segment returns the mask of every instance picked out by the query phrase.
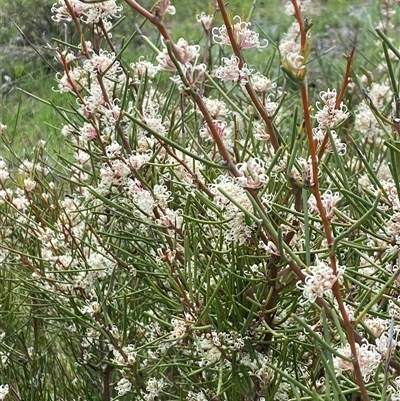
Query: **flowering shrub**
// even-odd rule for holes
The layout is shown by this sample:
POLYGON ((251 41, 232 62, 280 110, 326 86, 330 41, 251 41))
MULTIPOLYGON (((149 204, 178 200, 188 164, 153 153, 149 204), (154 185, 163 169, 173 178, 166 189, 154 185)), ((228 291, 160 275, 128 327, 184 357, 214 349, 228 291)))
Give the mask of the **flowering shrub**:
MULTIPOLYGON (((45 155, 44 143, 39 143, 33 160, 21 160, 19 165, 0 160, 0 194, 2 282, 1 365, 0 399, 81 400, 272 400, 307 399, 400 399, 398 344, 400 309, 399 271, 400 221, 399 155, 400 113, 398 82, 400 51, 389 37, 395 27, 375 30, 383 50, 380 67, 368 77, 353 73, 354 49, 347 57, 341 88, 325 87, 318 100, 310 98, 307 80, 313 28, 306 16, 311 2, 292 0, 285 9, 294 21, 278 46, 277 67, 266 71, 246 63, 247 52, 262 51, 271 44, 244 18, 229 16, 222 0, 217 0, 224 24, 216 27, 215 13, 196 16, 207 39, 199 44, 191 44, 181 37, 175 44, 163 21, 176 11, 169 0, 161 0, 149 11, 133 0, 125 0, 124 6, 154 25, 162 40, 159 47, 143 36, 153 56, 138 55, 135 62, 126 62, 128 42, 142 33, 138 26, 126 44, 113 43, 112 30, 123 6, 112 0, 101 2, 61 0, 52 6, 53 20, 73 25, 81 38, 80 43, 60 43, 54 51, 60 67, 54 89, 70 99, 70 108, 54 107, 66 120, 62 130, 73 152, 56 163, 45 155), (226 57, 219 57, 218 46, 223 46, 226 57)), ((1 126, 2 137, 7 145, 7 127, 1 126)), ((394 3, 386 1, 387 10, 396 11, 394 3)))

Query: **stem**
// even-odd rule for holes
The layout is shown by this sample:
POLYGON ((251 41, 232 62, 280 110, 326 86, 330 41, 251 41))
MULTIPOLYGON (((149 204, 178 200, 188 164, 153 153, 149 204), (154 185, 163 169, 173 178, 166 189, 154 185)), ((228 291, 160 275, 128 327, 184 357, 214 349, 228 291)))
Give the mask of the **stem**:
POLYGON ((307 46, 306 39, 307 39, 306 34, 304 27, 304 21, 301 14, 300 9, 298 5, 297 0, 291 0, 292 4, 294 8, 296 20, 298 21, 300 32, 300 37, 301 43, 300 54, 304 55, 306 51, 306 44, 307 46))
MULTIPOLYGON (((345 75, 343 81, 343 82, 340 93, 337 97, 335 105, 335 109, 338 109, 341 103, 345 93, 347 86, 349 82, 351 67, 352 62, 354 57, 355 49, 355 47, 353 47, 351 52, 349 56, 347 56, 347 63, 345 75)), ((329 137, 328 132, 326 132, 318 154, 318 159, 321 160, 325 150, 329 137)))
MULTIPOLYGON (((308 139, 309 151, 311 158, 313 178, 312 190, 315 197, 330 252, 329 253, 330 264, 334 275, 337 275, 337 269, 336 258, 333 245, 334 241, 330 225, 321 197, 318 179, 318 161, 315 142, 313 136, 307 89, 305 79, 301 84, 301 94, 303 109, 305 125, 308 139)), ((340 290, 339 283, 337 279, 333 286, 333 293, 337 301, 342 318, 344 327, 351 350, 353 358, 353 363, 356 381, 360 389, 363 401, 369 401, 369 397, 362 376, 357 356, 357 351, 354 331, 349 319, 340 290)), ((300 26, 301 40, 301 52, 305 51, 306 47, 306 34, 304 30, 304 23, 296 0, 291 0, 295 10, 295 16, 300 26)))
POLYGON ((91 58, 90 55, 86 42, 84 39, 84 37, 81 25, 79 20, 75 14, 74 10, 73 9, 68 0, 65 0, 65 3, 68 9, 68 11, 71 17, 74 22, 76 28, 79 35, 82 48, 82 53, 89 59, 91 58))
MULTIPOLYGON (((280 146, 273 124, 271 120, 268 116, 262 104, 258 98, 253 88, 249 81, 245 86, 247 92, 252 102, 256 108, 266 125, 270 138, 271 143, 276 153, 280 146)), ((235 39, 229 17, 223 0, 217 0, 221 13, 223 17, 224 21, 235 56, 239 58, 239 69, 243 68, 244 63, 242 53, 235 39)))

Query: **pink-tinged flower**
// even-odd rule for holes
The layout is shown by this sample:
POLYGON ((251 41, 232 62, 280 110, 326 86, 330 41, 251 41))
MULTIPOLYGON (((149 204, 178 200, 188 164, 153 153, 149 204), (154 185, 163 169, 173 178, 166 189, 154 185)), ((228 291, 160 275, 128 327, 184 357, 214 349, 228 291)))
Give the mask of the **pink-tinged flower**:
MULTIPOLYGON (((331 218, 333 215, 334 209, 341 198, 341 196, 338 192, 332 193, 332 191, 328 190, 321 196, 321 200, 324 208, 326 212, 328 218, 331 218)), ((308 200, 309 210, 310 213, 319 213, 315 196, 312 194, 308 200)))
POLYGON ((90 123, 84 123, 79 133, 79 138, 84 141, 88 141, 92 140, 98 136, 98 132, 96 128, 90 123))
POLYGON ((107 76, 113 76, 118 73, 122 71, 119 61, 115 61, 115 53, 110 53, 104 50, 100 50, 99 54, 93 53, 92 57, 84 62, 83 67, 84 70, 96 75, 97 74, 103 74, 107 71, 107 76))
POLYGON ((201 24, 204 28, 205 30, 209 31, 211 28, 213 20, 213 16, 211 15, 206 15, 203 11, 201 14, 197 14, 196 17, 197 22, 201 24))
POLYGON ((306 185, 310 187, 314 185, 314 183, 313 171, 312 164, 310 156, 308 160, 307 160, 303 158, 299 158, 298 160, 298 164, 300 168, 300 172, 294 167, 291 172, 291 179, 295 181, 300 181, 304 183, 306 185))
POLYGON ((181 215, 181 210, 175 210, 168 208, 164 208, 161 212, 159 218, 155 220, 155 223, 162 226, 167 227, 173 227, 177 229, 181 229, 183 224, 183 218, 181 215))
POLYGON ((272 89, 276 87, 276 84, 271 82, 271 80, 257 72, 257 73, 251 76, 251 80, 250 80, 254 90, 258 92, 265 93, 272 89))
MULTIPOLYGON (((176 44, 176 49, 177 47, 181 60, 184 65, 191 62, 193 60, 197 60, 199 55, 200 47, 199 45, 189 45, 187 41, 182 38, 180 38, 176 44)), ((164 71, 176 71, 176 66, 172 61, 168 53, 168 49, 165 47, 162 52, 160 52, 156 58, 159 64, 157 69, 164 71)))
POLYGON ((76 151, 74 155, 75 159, 77 160, 79 164, 83 165, 84 164, 88 161, 90 160, 90 154, 80 149, 76 151))
MULTIPOLYGON (((204 75, 204 74, 207 69, 206 64, 202 63, 195 65, 190 64, 192 63, 186 63, 185 65, 181 65, 182 72, 186 77, 190 76, 189 81, 195 83, 200 81, 204 75)), ((188 89, 184 82, 182 81, 181 76, 177 75, 170 77, 171 81, 178 86, 179 90, 183 92, 188 89)))
MULTIPOLYGON (((316 142, 317 154, 321 147, 324 142, 327 132, 325 128, 319 126, 312 129, 313 134, 313 138, 316 142)), ((344 155, 347 149, 347 145, 341 141, 337 134, 335 130, 330 130, 330 140, 332 139, 335 147, 339 155, 344 155)), ((332 153, 334 148, 329 140, 325 147, 325 151, 332 153)))
POLYGON ((247 84, 252 71, 251 69, 248 69, 245 63, 241 69, 239 67, 239 60, 237 56, 233 55, 229 58, 223 57, 222 61, 224 65, 219 67, 215 70, 215 76, 220 79, 227 81, 232 81, 238 83, 242 86, 244 86, 247 84))
POLYGON ((81 67, 76 67, 76 68, 69 70, 68 73, 64 72, 64 73, 60 78, 60 73, 56 73, 56 80, 58 83, 58 89, 52 89, 56 92, 64 93, 69 92, 81 91, 87 84, 87 79, 85 71, 80 68, 81 67))
POLYGON ((119 18, 120 14, 119 13, 123 10, 122 6, 117 6, 116 0, 108 0, 101 2, 94 2, 91 4, 87 3, 87 8, 85 11, 85 16, 84 21, 88 24, 97 24, 101 20, 105 22, 110 19, 115 18, 119 18))
MULTIPOLYGON (((117 6, 115 0, 110 0, 101 2, 85 3, 79 0, 67 0, 73 12, 75 17, 80 19, 87 24, 97 24, 101 20, 105 22, 112 18, 120 18, 119 12, 123 10, 121 6, 117 6)), ((71 21, 72 19, 70 12, 64 0, 58 0, 58 3, 54 4, 51 9, 53 14, 52 19, 57 22, 64 21, 71 21)))
MULTIPOLYGON (((360 346, 358 343, 355 344, 356 348, 356 355, 359 365, 363 379, 367 382, 375 375, 381 359, 381 355, 380 354, 374 345, 366 342, 360 346)), ((341 374, 346 371, 350 371, 354 370, 354 366, 352 362, 343 359, 337 356, 335 356, 333 360, 334 368, 337 373, 341 374)), ((346 344, 346 346, 337 349, 338 352, 344 356, 350 359, 354 357, 352 354, 351 349, 349 344, 346 344)))
POLYGON ((269 141, 270 137, 265 128, 265 125, 257 122, 254 122, 253 125, 253 130, 254 138, 261 141, 269 141))
POLYGON ((150 130, 152 130, 157 133, 162 135, 166 135, 167 133, 167 128, 160 114, 158 114, 159 106, 156 102, 152 102, 144 111, 143 114, 143 119, 146 124, 150 130))
POLYGON ((265 173, 265 163, 261 159, 257 158, 252 158, 246 162, 240 163, 236 165, 237 169, 242 175, 241 177, 237 177, 237 180, 241 186, 249 188, 259 188, 267 182, 268 178, 265 173))
MULTIPOLYGON (((217 133, 220 138, 224 138, 225 137, 231 133, 231 131, 227 126, 227 122, 223 120, 213 120, 214 128, 216 129, 217 133)), ((203 137, 207 137, 212 138, 212 133, 210 127, 206 124, 208 123, 204 123, 204 125, 200 130, 200 135, 203 137)))
POLYGON ((134 72, 135 82, 135 83, 139 83, 142 78, 146 76, 149 80, 150 79, 154 78, 158 70, 157 66, 153 65, 151 62, 144 60, 143 56, 142 55, 136 63, 131 63, 130 65, 134 72))
POLYGON ((315 116, 321 128, 332 128, 336 126, 347 118, 349 114, 346 106, 341 102, 338 108, 336 108, 336 102, 337 98, 336 89, 329 90, 320 92, 320 97, 324 105, 321 109, 319 101, 316 104, 318 111, 315 116))
POLYGON ((269 95, 266 99, 265 106, 264 106, 267 116, 271 118, 272 117, 273 117, 278 108, 279 104, 277 102, 273 102, 271 99, 272 95, 269 95))
POLYGON ((153 10, 155 15, 161 19, 167 14, 173 15, 177 12, 174 6, 172 6, 170 0, 158 0, 153 10))
POLYGON ((301 302, 304 304, 308 302, 313 303, 317 298, 321 298, 324 296, 331 297, 333 285, 338 281, 341 283, 343 279, 343 275, 345 270, 345 266, 337 266, 337 274, 335 275, 330 265, 316 258, 315 265, 314 265, 302 270, 306 277, 304 283, 300 282, 297 285, 303 292, 304 301, 301 302))
POLYGON ((73 52, 71 51, 67 52, 66 50, 63 51, 59 53, 56 53, 55 59, 59 62, 63 64, 64 62, 67 64, 68 64, 72 61, 76 60, 77 58, 73 52))
POLYGON ((219 116, 225 116, 229 114, 231 112, 227 107, 224 101, 217 99, 213 99, 205 97, 203 97, 203 101, 207 108, 210 114, 213 118, 217 118, 219 116))
POLYGON ((28 192, 32 191, 36 186, 36 181, 32 180, 28 178, 26 179, 24 179, 24 189, 28 192))
MULTIPOLYGON (((232 27, 233 34, 236 42, 241 49, 260 48, 264 48, 268 46, 268 41, 263 38, 264 44, 260 45, 259 34, 247 28, 252 24, 249 22, 241 21, 241 19, 238 15, 233 18, 234 23, 232 27)), ((217 27, 213 29, 213 38, 216 43, 226 45, 231 45, 230 39, 225 24, 219 28, 217 27)))
POLYGON ((151 156, 151 152, 149 151, 150 152, 139 154, 141 153, 135 153, 129 156, 127 160, 127 165, 133 170, 138 170, 149 161, 151 156))
MULTIPOLYGON (((64 0, 58 0, 58 3, 53 4, 51 11, 53 14, 52 19, 57 22, 64 21, 71 21, 72 19, 70 13, 66 4, 64 0)), ((69 0, 69 3, 74 13, 75 17, 79 18, 82 16, 85 9, 87 5, 79 0, 69 0)))

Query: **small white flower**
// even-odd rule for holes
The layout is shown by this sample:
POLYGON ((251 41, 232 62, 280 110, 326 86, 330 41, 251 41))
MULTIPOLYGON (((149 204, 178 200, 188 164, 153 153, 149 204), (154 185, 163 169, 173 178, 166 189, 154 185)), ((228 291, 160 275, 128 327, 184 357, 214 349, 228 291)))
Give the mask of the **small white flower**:
POLYGON ((7 395, 9 392, 9 388, 8 384, 1 384, 0 387, 0 400, 4 400, 7 395))
POLYGON ((302 270, 306 277, 304 283, 300 282, 297 284, 299 288, 303 290, 303 296, 305 300, 301 302, 304 304, 308 302, 313 303, 318 298, 322 298, 323 296, 332 297, 332 288, 336 281, 342 282, 345 269, 344 265, 336 268, 338 274, 334 275, 332 267, 317 258, 314 265, 302 270))
MULTIPOLYGON (((381 356, 374 345, 373 345, 366 342, 360 346, 358 343, 355 344, 356 348, 356 354, 363 379, 367 382, 375 375, 381 359, 381 356)), ((352 371, 354 367, 353 363, 345 360, 337 356, 335 356, 333 360, 334 367, 336 372, 340 373, 347 371, 352 371)), ((337 351, 344 356, 349 358, 353 357, 349 344, 346 344, 345 347, 338 348, 337 351)))
POLYGON ((256 74, 252 75, 250 80, 253 87, 255 91, 263 93, 265 93, 272 89, 276 87, 276 84, 271 82, 271 80, 257 72, 256 74))
POLYGON ((232 54, 231 58, 222 57, 223 66, 218 67, 215 71, 215 75, 216 77, 225 81, 232 81, 238 83, 242 86, 245 86, 247 83, 251 74, 252 70, 247 68, 245 63, 242 68, 239 68, 239 60, 237 56, 233 55, 232 54))
POLYGON ((221 100, 204 97, 203 100, 206 106, 209 111, 211 116, 215 119, 220 116, 225 116, 229 114, 231 112, 227 107, 225 102, 221 100))
MULTIPOLYGON (((249 22, 242 21, 240 17, 237 14, 233 19, 234 25, 233 23, 232 29, 233 35, 237 44, 241 49, 260 48, 264 48, 268 46, 268 41, 263 38, 264 44, 260 45, 259 34, 247 28, 252 24, 249 22)), ((225 24, 219 28, 217 27, 213 29, 213 38, 216 43, 226 45, 224 44, 231 45, 231 43, 225 24)))
POLYGON ((318 111, 315 116, 321 129, 333 128, 343 121, 347 118, 349 114, 346 106, 341 102, 336 108, 336 104, 337 98, 336 89, 329 90, 320 92, 320 97, 322 100, 324 105, 321 109, 319 101, 316 104, 318 111))
POLYGON ((146 401, 154 401, 155 399, 166 385, 164 381, 162 378, 158 380, 155 378, 150 378, 147 382, 146 391, 149 393, 144 395, 146 401))
POLYGON ((0 124, 0 134, 2 135, 6 133, 7 131, 7 125, 5 125, 1 123, 0 124))
MULTIPOLYGON (((199 55, 200 47, 199 45, 189 45, 186 39, 180 38, 175 46, 177 49, 181 59, 181 61, 184 65, 192 61, 197 59, 199 55)), ((163 51, 159 53, 159 54, 156 58, 159 64, 158 69, 162 71, 176 71, 176 66, 172 61, 168 53, 168 48, 164 47, 163 51)))
POLYGON ((132 385, 128 379, 124 378, 121 378, 123 379, 119 380, 115 388, 118 392, 118 396, 122 396, 129 392, 131 390, 132 386, 132 385))
MULTIPOLYGON (((333 215, 334 209, 341 198, 341 196, 339 192, 332 193, 332 191, 328 190, 323 194, 322 193, 321 199, 322 203, 328 218, 331 218, 333 215)), ((308 201, 309 209, 310 213, 319 213, 319 210, 317 206, 317 202, 315 197, 312 193, 308 201)))
POLYGON ((130 64, 130 65, 134 72, 135 79, 135 83, 139 83, 142 78, 146 76, 150 79, 154 78, 158 71, 158 68, 150 62, 145 60, 143 56, 142 55, 136 63, 134 63, 130 64))
POLYGON ((26 179, 24 179, 24 187, 27 192, 29 192, 33 190, 36 186, 36 181, 32 180, 28 178, 26 179))
POLYGON ((203 25, 204 28, 208 31, 209 31, 212 25, 213 17, 212 15, 206 15, 203 11, 201 14, 197 14, 196 17, 197 22, 203 25))

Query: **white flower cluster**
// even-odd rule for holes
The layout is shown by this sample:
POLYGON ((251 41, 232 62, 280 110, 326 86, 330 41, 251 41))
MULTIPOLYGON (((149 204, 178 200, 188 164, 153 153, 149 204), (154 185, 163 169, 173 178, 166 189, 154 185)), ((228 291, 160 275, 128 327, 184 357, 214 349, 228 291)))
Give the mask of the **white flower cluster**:
MULTIPOLYGON (((361 346, 357 343, 355 344, 357 352, 356 357, 364 380, 367 382, 375 375, 376 371, 381 360, 381 356, 375 346, 366 342, 361 345, 361 346)), ((340 374, 347 371, 353 371, 354 367, 353 363, 347 360, 343 359, 336 355, 333 360, 334 367, 336 372, 340 374)), ((338 353, 350 359, 353 357, 349 343, 344 346, 337 349, 338 353)))
POLYGON ((126 378, 121 378, 123 379, 120 379, 115 387, 115 389, 118 393, 118 396, 122 396, 131 391, 132 385, 130 381, 126 378))
POLYGON ((259 188, 263 186, 268 180, 266 173, 265 165, 264 161, 258 158, 251 158, 246 162, 240 163, 236 166, 238 170, 242 175, 241 177, 237 177, 237 180, 242 187, 247 188, 259 188))
POLYGON ((146 389, 146 393, 141 394, 145 400, 146 401, 155 401, 158 397, 160 393, 166 385, 166 384, 163 378, 159 379, 152 377, 154 378, 150 378, 147 382, 146 389))
POLYGON ((247 64, 244 64, 242 68, 239 68, 239 60, 237 56, 233 55, 232 54, 231 58, 224 57, 222 58, 223 66, 219 66, 215 71, 215 76, 220 79, 226 81, 233 81, 234 83, 238 83, 242 86, 245 86, 248 82, 250 76, 252 72, 252 69, 247 68, 247 64))
POLYGON ((332 291, 333 285, 338 281, 340 285, 343 279, 343 275, 345 270, 345 266, 339 266, 336 268, 337 272, 335 275, 332 268, 327 263, 316 258, 314 265, 310 266, 306 269, 302 269, 302 272, 306 275, 304 283, 298 281, 298 286, 303 292, 304 300, 300 303, 304 304, 308 302, 313 303, 317 298, 328 297, 332 297, 332 291))
MULTIPOLYGON (((199 55, 200 47, 199 45, 189 45, 185 39, 181 38, 176 42, 176 46, 179 55, 181 59, 180 63, 184 67, 193 61, 196 62, 199 55)), ((168 52, 167 46, 166 48, 165 45, 163 51, 159 53, 156 59, 159 63, 158 68, 161 71, 176 71, 176 67, 171 58, 168 52)))
POLYGON ((297 77, 301 77, 305 72, 304 56, 301 52, 300 43, 299 44, 300 30, 299 25, 297 21, 294 21, 291 26, 285 35, 284 40, 279 46, 279 51, 282 65, 292 74, 297 77))
MULTIPOLYGON (((252 24, 249 22, 242 21, 240 17, 237 15, 233 18, 232 33, 236 42, 240 49, 263 48, 268 47, 268 41, 263 38, 264 44, 261 45, 259 38, 259 34, 248 28, 252 24)), ((232 45, 225 25, 218 27, 213 28, 213 38, 216 43, 222 45, 232 45)))
MULTIPOLYGON (((119 14, 122 10, 122 6, 117 6, 116 0, 112 0, 97 2, 83 2, 79 0, 69 0, 68 2, 75 17, 80 19, 87 24, 97 24, 101 20, 105 22, 112 18, 119 18, 119 14)), ((57 22, 66 21, 71 21, 72 19, 69 8, 64 0, 58 0, 58 2, 53 5, 51 10, 53 14, 52 19, 57 22)))
POLYGON ((265 93, 275 88, 276 88, 276 84, 274 83, 268 78, 257 72, 258 73, 251 75, 250 80, 250 81, 255 91, 262 93, 265 93))
MULTIPOLYGON (((326 213, 328 219, 331 219, 333 217, 334 209, 341 198, 339 192, 332 193, 332 191, 328 190, 321 195, 321 201, 326 213)), ((309 209, 310 213, 319 213, 319 211, 315 196, 312 193, 308 201, 309 209)))
POLYGON ((355 111, 355 129, 362 134, 364 138, 368 139, 369 142, 379 146, 385 138, 385 134, 381 127, 370 106, 370 101, 377 110, 383 110, 387 104, 391 101, 392 93, 389 85, 376 82, 373 82, 368 92, 368 100, 359 103, 355 111))
MULTIPOLYGON (((335 146, 339 155, 344 155, 346 152, 346 143, 341 142, 333 128, 335 127, 348 118, 349 114, 347 108, 341 101, 339 105, 336 105, 337 99, 336 89, 329 90, 320 92, 320 97, 323 103, 322 109, 319 102, 315 103, 318 110, 314 117, 315 117, 319 126, 313 129, 313 138, 315 139, 317 146, 317 150, 318 152, 329 130, 335 146)), ((331 152, 333 151, 332 144, 328 143, 327 150, 331 152)))
POLYGON ((209 185, 210 190, 214 195, 214 203, 221 208, 223 218, 229 222, 227 233, 225 239, 229 242, 236 241, 243 245, 251 236, 252 231, 256 225, 253 221, 250 225, 246 224, 244 212, 228 199, 220 190, 225 192, 238 204, 245 210, 252 210, 252 205, 244 189, 236 180, 231 177, 221 175, 215 180, 213 184, 209 185))

